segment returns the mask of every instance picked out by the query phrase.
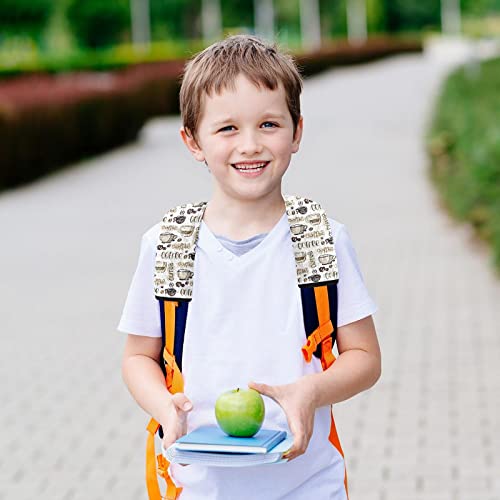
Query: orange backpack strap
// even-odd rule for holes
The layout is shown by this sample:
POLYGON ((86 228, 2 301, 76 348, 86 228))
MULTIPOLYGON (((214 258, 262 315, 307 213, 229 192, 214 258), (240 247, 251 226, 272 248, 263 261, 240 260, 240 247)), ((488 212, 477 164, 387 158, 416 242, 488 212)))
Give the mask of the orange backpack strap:
MULTIPOLYGON (((162 453, 156 455, 155 446, 155 434, 159 431, 160 425, 156 420, 151 419, 147 427, 148 434, 146 448, 146 481, 149 500, 176 500, 180 495, 182 488, 176 486, 168 472, 169 463, 165 458, 162 453), (158 479, 158 475, 162 477, 166 482, 166 496, 161 495, 158 479)), ((166 386, 172 394, 183 391, 183 380, 181 372, 174 355, 175 331, 177 301, 171 301, 165 300, 163 304, 165 343, 163 354, 165 369, 166 386)))
MULTIPOLYGON (((335 331, 331 320, 331 316, 329 294, 329 287, 325 285, 314 287, 314 295, 319 326, 308 336, 306 344, 302 347, 302 352, 306 361, 310 362, 313 354, 319 345, 321 348, 321 362, 323 370, 327 369, 334 363, 336 359, 332 351, 333 345, 332 335, 335 331)), ((331 423, 329 436, 329 440, 344 459, 344 453, 342 449, 336 428, 332 406, 331 411, 331 423)), ((344 483, 346 494, 348 496, 347 473, 345 468, 344 483)))

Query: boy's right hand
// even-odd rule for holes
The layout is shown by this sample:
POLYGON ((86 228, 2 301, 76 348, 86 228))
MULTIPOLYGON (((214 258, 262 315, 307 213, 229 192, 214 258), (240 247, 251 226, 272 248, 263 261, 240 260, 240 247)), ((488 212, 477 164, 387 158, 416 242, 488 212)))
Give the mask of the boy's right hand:
POLYGON ((187 432, 187 413, 192 410, 192 403, 186 396, 184 393, 175 393, 168 401, 168 407, 165 415, 161 423, 164 435, 163 440, 163 447, 166 449, 187 432))

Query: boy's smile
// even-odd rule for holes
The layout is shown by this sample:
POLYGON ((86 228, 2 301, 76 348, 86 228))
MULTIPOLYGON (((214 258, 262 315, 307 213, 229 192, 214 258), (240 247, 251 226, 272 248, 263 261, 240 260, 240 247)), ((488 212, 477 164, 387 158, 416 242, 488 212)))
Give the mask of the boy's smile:
POLYGON ((281 84, 274 91, 262 86, 258 87, 244 76, 240 75, 234 80, 234 87, 229 86, 222 90, 220 94, 205 95, 203 99, 201 117, 195 139, 187 134, 185 130, 181 130, 182 138, 197 160, 206 162, 212 174, 215 186, 214 198, 247 201, 265 198, 269 201, 281 193, 281 180, 289 165, 292 154, 298 151, 302 132, 302 117, 293 136, 293 121, 287 106, 285 90, 281 84))

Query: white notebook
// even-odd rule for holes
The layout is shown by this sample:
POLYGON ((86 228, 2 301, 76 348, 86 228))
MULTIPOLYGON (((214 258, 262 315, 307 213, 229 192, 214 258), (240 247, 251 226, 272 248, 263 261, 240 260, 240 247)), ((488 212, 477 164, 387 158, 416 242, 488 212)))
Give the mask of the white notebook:
POLYGON ((289 461, 282 458, 283 454, 291 448, 293 441, 293 437, 289 436, 285 439, 267 453, 237 453, 221 453, 189 451, 184 451, 177 449, 176 443, 172 444, 166 451, 162 445, 162 453, 169 462, 182 464, 186 465, 191 464, 200 464, 209 466, 228 467, 242 467, 258 465, 283 463, 289 461))

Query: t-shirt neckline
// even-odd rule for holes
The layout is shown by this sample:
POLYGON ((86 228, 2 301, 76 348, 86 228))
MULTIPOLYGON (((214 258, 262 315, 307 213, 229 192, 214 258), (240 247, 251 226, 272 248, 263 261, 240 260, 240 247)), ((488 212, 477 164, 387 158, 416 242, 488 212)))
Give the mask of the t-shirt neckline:
POLYGON ((256 246, 242 255, 238 256, 234 254, 222 245, 213 232, 203 220, 201 221, 200 230, 198 241, 199 246, 207 250, 213 251, 216 255, 220 255, 223 260, 236 264, 252 260, 268 247, 277 236, 282 228, 286 226, 288 229, 288 224, 286 210, 281 217, 271 230, 267 233, 261 242, 256 246))

